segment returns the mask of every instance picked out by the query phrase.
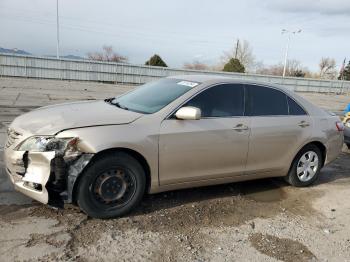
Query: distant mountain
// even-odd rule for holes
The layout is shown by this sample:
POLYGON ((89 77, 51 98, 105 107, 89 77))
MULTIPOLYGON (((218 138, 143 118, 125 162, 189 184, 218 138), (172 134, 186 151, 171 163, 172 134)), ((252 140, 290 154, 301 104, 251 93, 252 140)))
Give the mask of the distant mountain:
MULTIPOLYGON (((21 55, 34 55, 26 51, 14 48, 13 49, 9 49, 0 47, 0 53, 18 54, 21 55)), ((72 55, 67 55, 63 56, 60 56, 60 58, 72 59, 76 59, 80 60, 87 59, 85 58, 80 56, 72 55)), ((53 55, 44 55, 47 57, 56 57, 53 55)))
POLYGON ((12 49, 8 49, 0 47, 0 53, 5 53, 16 54, 27 55, 31 55, 31 53, 27 52, 26 51, 14 48, 12 49))

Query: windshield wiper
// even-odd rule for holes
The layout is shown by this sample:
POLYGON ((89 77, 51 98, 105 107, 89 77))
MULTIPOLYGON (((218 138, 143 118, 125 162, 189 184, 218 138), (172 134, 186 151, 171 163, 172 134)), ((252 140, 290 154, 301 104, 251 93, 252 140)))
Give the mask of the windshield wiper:
POLYGON ((114 98, 107 98, 109 99, 105 99, 104 101, 112 105, 114 105, 120 108, 125 110, 129 110, 128 107, 125 106, 120 104, 119 102, 112 102, 116 99, 114 98))
POLYGON ((110 103, 116 98, 113 97, 111 98, 104 99, 105 102, 110 103))
POLYGON ((122 105, 118 102, 116 102, 112 103, 112 104, 120 108, 125 110, 129 110, 127 107, 122 105))

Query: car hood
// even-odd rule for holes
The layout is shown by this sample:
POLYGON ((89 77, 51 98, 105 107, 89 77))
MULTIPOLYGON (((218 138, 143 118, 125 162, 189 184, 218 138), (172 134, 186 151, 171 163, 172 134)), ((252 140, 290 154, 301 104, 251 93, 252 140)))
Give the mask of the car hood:
POLYGON ((63 130, 92 126, 105 125, 115 125, 131 123, 142 116, 142 114, 122 109, 108 103, 102 100, 97 101, 86 101, 61 104, 50 106, 42 107, 20 116, 15 119, 11 125, 12 128, 19 131, 28 132, 34 135, 53 135, 63 130))

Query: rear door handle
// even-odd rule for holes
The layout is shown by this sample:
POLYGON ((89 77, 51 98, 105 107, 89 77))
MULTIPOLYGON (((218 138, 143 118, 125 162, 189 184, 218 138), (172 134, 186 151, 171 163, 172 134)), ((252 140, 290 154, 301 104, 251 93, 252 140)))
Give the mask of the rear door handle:
POLYGON ((233 130, 238 131, 244 131, 249 129, 248 126, 246 126, 242 124, 240 124, 236 125, 234 128, 233 126, 233 130))
POLYGON ((301 121, 298 125, 303 128, 310 126, 310 124, 309 123, 305 121, 301 121))

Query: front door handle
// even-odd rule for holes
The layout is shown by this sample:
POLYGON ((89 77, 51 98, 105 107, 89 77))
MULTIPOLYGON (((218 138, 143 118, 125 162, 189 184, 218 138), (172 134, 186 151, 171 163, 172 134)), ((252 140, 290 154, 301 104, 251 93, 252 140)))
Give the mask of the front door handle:
POLYGON ((301 121, 298 125, 303 128, 310 126, 310 124, 309 123, 305 121, 301 121))
POLYGON ((233 126, 233 130, 238 131, 244 131, 249 129, 248 126, 247 126, 243 124, 240 124, 236 125, 234 128, 233 126))

